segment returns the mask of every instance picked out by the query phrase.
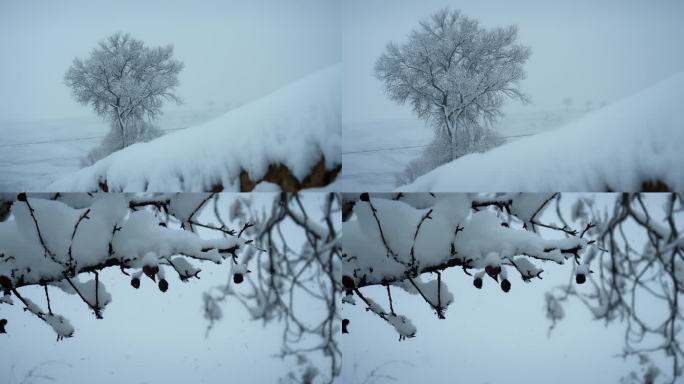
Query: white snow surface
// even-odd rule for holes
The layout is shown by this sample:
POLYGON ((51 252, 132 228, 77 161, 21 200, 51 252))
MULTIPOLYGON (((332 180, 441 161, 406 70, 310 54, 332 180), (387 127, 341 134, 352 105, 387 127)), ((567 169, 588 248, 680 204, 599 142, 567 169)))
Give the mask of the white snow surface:
MULTIPOLYGON (((505 266, 512 266, 519 271, 522 278, 528 279, 537 275, 542 270, 528 259, 532 258, 541 261, 564 262, 567 256, 561 253, 560 249, 587 248, 586 240, 576 237, 545 239, 533 231, 503 226, 501 218, 491 209, 471 210, 471 198, 465 194, 447 194, 435 197, 434 205, 430 208, 418 209, 403 201, 386 199, 382 193, 380 198, 373 196, 369 202, 358 201, 354 207, 354 217, 343 224, 343 248, 347 256, 342 264, 343 274, 354 278, 357 283, 372 284, 384 281, 402 280, 414 257, 418 269, 443 264, 454 258, 469 260, 470 266, 476 270, 483 269, 487 266, 502 266, 502 277, 505 272, 505 266), (429 219, 422 220, 429 213, 429 219)), ((519 199, 532 211, 537 211, 546 204, 546 200, 537 198, 538 207, 533 210, 530 197, 523 195, 510 196, 514 207, 519 199)), ((528 216, 517 217, 522 223, 528 216)), ((436 291, 437 284, 431 287, 436 291)))
POLYGON ((57 180, 47 187, 47 191, 94 191, 99 189, 98 183, 106 180, 109 191, 205 191, 220 183, 226 191, 239 190, 239 174, 244 169, 254 181, 260 179, 271 164, 284 164, 301 181, 321 157, 325 156, 326 168, 332 168, 341 162, 341 117, 340 102, 341 82, 340 78, 341 66, 337 65, 323 69, 274 92, 268 96, 239 108, 203 125, 166 135, 147 143, 138 143, 104 158, 93 165, 57 180))
POLYGON ((681 72, 639 93, 589 114, 556 130, 545 132, 503 145, 483 154, 471 154, 439 167, 398 190, 409 192, 444 191, 603 191, 608 190, 637 191, 642 189, 642 183, 659 180, 668 185, 672 190, 684 190, 684 150, 684 116, 681 111, 684 94, 684 72, 681 72))

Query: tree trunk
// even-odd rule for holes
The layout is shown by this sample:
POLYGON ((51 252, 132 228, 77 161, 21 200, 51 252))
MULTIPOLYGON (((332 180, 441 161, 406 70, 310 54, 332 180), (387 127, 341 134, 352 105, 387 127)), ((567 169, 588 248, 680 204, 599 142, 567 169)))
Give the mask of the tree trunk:
POLYGON ((454 148, 456 132, 452 129, 452 123, 451 125, 448 118, 445 113, 444 118, 444 123, 447 135, 449 139, 449 161, 453 161, 455 159, 454 148))
POLYGON ((122 138, 122 149, 126 147, 126 128, 123 122, 122 118, 120 114, 117 114, 118 125, 121 132, 122 138))

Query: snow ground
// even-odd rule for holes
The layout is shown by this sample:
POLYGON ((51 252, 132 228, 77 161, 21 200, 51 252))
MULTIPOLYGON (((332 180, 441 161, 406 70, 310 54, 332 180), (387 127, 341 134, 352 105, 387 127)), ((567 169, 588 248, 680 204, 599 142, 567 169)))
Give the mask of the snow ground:
POLYGON ((684 96, 684 72, 681 72, 640 92, 587 115, 558 129, 505 144, 486 153, 468 155, 443 165, 399 189, 408 192, 427 191, 638 191, 643 189, 643 182, 663 183, 673 190, 681 190, 684 186, 684 152, 680 149, 684 141, 684 119, 681 114, 682 100, 684 96))
MULTIPOLYGON (((109 129, 108 123, 93 114, 89 116, 58 119, 14 122, 10 121, 0 121, 0 191, 40 191, 52 181, 80 169, 80 159, 96 146, 109 129)), ((168 112, 161 116, 156 123, 168 133, 206 122, 225 113, 228 109, 216 108, 181 110, 168 112)))
MULTIPOLYGON (((390 191, 396 189, 395 175, 403 170, 411 160, 420 156, 425 145, 429 144, 433 131, 420 120, 416 119, 389 119, 380 121, 343 123, 343 167, 340 178, 344 192, 366 191, 373 192, 390 191)), ((554 129, 583 115, 587 111, 578 109, 561 110, 529 110, 507 114, 495 125, 495 129, 503 136, 508 136, 510 140, 516 140, 519 135, 535 134, 547 130, 554 129)))
POLYGON ((249 103, 210 122, 190 129, 163 136, 148 143, 138 143, 110 155, 91 166, 61 178, 46 187, 50 191, 86 192, 98 190, 99 183, 106 181, 109 191, 177 191, 190 192, 210 190, 219 185, 226 191, 239 191, 239 175, 244 169, 254 181, 260 179, 271 164, 282 164, 291 170, 293 176, 302 181, 312 168, 324 155, 326 169, 331 169, 340 164, 340 148, 341 140, 340 79, 341 65, 335 65, 318 71, 288 85, 256 101, 249 103))

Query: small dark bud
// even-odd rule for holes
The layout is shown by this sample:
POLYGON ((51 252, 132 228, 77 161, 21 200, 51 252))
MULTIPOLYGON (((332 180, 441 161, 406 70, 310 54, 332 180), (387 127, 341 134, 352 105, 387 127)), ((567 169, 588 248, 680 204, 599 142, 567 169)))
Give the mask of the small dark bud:
POLYGON ((501 271, 501 267, 499 266, 494 266, 488 265, 485 267, 485 271, 488 275, 496 280, 498 275, 501 271))
POLYGON ((5 327, 8 321, 5 319, 0 319, 0 334, 2 334, 6 333, 5 327))
POLYGON ((169 286, 168 282, 164 279, 160 279, 159 283, 158 284, 159 289, 163 292, 165 292, 167 291, 169 286))
POLYGON ((233 281, 235 284, 239 284, 243 282, 244 281, 244 277, 243 274, 239 273, 235 273, 233 276, 233 281))
POLYGON ((158 225, 162 227, 167 227, 167 224, 164 222, 160 222, 158 225))
POLYGON ((348 328, 347 328, 350 322, 349 319, 343 319, 342 322, 342 332, 343 334, 347 334, 349 333, 348 328))
POLYGON ((509 280, 507 279, 503 279, 501 282, 501 287, 504 292, 509 292, 511 288, 511 284, 509 280))
POLYGON ((343 275, 342 278, 342 283, 344 288, 348 290, 353 290, 355 287, 355 283, 353 279, 349 276, 347 275, 343 275))
POLYGON ((0 275, 0 285, 5 291, 13 289, 12 288, 12 282, 8 277, 4 275, 0 275))
POLYGON ((482 278, 478 277, 476 277, 473 282, 473 284, 477 289, 481 289, 483 285, 483 283, 482 278))
POLYGON ((25 192, 24 192, 17 194, 17 200, 20 201, 24 202, 27 201, 27 196, 25 192))
POLYGON ((131 281, 131 286, 132 286, 136 289, 138 289, 140 286, 140 279, 136 277, 134 277, 131 281))
POLYGON ((586 275, 581 273, 577 274, 576 275, 576 283, 579 284, 584 284, 586 281, 586 275))
POLYGON ((366 192, 360 194, 360 200, 363 201, 368 202, 369 200, 369 194, 366 192))
POLYGON ((151 266, 145 265, 147 266, 143 266, 143 271, 148 277, 154 281, 155 281, 155 276, 158 272, 159 271, 159 267, 155 265, 156 266, 151 266))

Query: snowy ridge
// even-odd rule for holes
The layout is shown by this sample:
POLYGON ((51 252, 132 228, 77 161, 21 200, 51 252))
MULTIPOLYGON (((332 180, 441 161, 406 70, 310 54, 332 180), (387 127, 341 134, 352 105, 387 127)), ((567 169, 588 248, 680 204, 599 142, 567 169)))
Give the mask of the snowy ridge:
POLYGON ((581 118, 558 129, 506 144, 485 153, 468 155, 440 167, 420 177, 411 184, 397 188, 405 192, 430 191, 601 191, 611 190, 628 191, 641 191, 644 183, 661 181, 672 190, 684 190, 684 152, 681 148, 684 143, 684 118, 680 112, 684 98, 684 72, 675 75, 639 93, 581 118))
POLYGON ((98 183, 106 181, 109 191, 207 191, 218 185, 227 191, 240 189, 239 178, 241 171, 246 171, 252 180, 258 180, 267 172, 269 165, 281 164, 287 167, 297 179, 302 180, 323 156, 326 170, 339 166, 341 157, 340 64, 319 71, 278 90, 263 98, 232 111, 217 119, 196 127, 164 136, 148 143, 139 143, 113 154, 90 166, 58 180, 47 187, 46 191, 99 191, 98 183))

